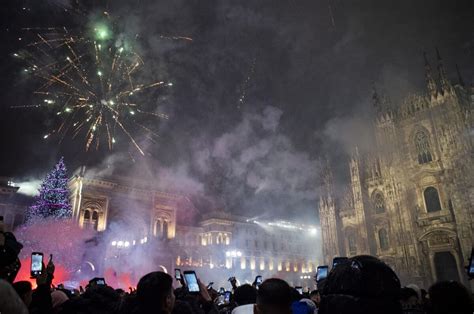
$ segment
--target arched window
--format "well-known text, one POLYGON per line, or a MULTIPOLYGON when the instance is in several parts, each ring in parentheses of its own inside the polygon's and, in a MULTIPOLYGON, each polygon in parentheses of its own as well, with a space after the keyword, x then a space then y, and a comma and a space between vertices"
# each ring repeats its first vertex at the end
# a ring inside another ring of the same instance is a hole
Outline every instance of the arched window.
POLYGON ((432 187, 429 187, 424 190, 424 196, 426 208, 427 212, 434 212, 439 211, 441 210, 441 206, 438 192, 436 188, 432 187))
POLYGON ((428 135, 423 131, 418 131, 415 135, 415 146, 417 150, 419 164, 422 164, 427 163, 432 161, 432 155, 430 151, 430 147, 428 135))
POLYGON ((349 254, 351 255, 355 255, 357 254, 357 250, 356 241, 354 235, 348 235, 347 239, 348 243, 349 254))
POLYGON ((386 229, 383 228, 378 231, 378 235, 380 247, 381 250, 387 250, 389 249, 389 245, 388 234, 386 229))
POLYGON ((90 212, 89 210, 85 210, 84 213, 84 220, 89 220, 91 216, 90 212))
POLYGON ((92 220, 97 221, 98 219, 98 212, 97 211, 93 211, 92 216, 92 220))
POLYGON ((162 237, 165 239, 169 238, 168 237, 168 223, 169 222, 165 221, 163 223, 163 228, 162 237))
POLYGON ((376 193, 373 199, 375 211, 377 213, 381 213, 385 212, 385 204, 384 199, 381 193, 376 193))

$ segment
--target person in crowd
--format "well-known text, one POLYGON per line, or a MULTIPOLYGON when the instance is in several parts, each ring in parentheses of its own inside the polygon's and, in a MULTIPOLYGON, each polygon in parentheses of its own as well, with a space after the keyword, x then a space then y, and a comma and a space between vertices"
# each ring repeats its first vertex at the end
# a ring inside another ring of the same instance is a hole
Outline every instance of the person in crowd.
POLYGON ((52 307, 52 313, 56 314, 60 312, 61 312, 62 308, 64 303, 69 299, 65 292, 64 292, 60 290, 56 290, 52 292, 51 291, 52 307))
POLYGON ((27 307, 29 307, 31 303, 32 299, 32 292, 33 294, 32 284, 28 281, 19 281, 12 284, 15 290, 27 307))
POLYGON ((401 289, 400 294, 400 301, 402 308, 404 314, 411 314, 422 313, 424 312, 419 299, 417 293, 413 288, 405 287, 401 289))
POLYGON ((164 272, 156 271, 148 274, 141 278, 137 286, 136 298, 139 311, 136 313, 144 314, 153 313, 168 314, 172 313, 175 301, 175 297, 172 285, 173 281, 172 277, 164 272))
POLYGON ((472 314, 474 310, 472 297, 469 291, 461 283, 454 281, 442 281, 431 286, 428 291, 428 299, 427 314, 472 314))
POLYGON ((257 290, 251 284, 245 284, 238 287, 234 290, 234 302, 236 306, 233 310, 231 314, 253 314, 253 309, 257 299, 257 290))
POLYGON ((59 313, 64 314, 114 314, 118 312, 121 302, 120 295, 111 287, 98 285, 96 286, 88 287, 81 296, 72 298, 62 303, 62 308, 59 313))
POLYGON ((15 290, 9 282, 3 279, 0 279, 0 313, 5 314, 28 314, 28 310, 25 304, 22 300, 18 295, 15 290))
POLYGON ((321 301, 321 298, 319 290, 314 290, 312 291, 311 291, 309 296, 311 300, 315 303, 315 304, 318 309, 321 301))
POLYGON ((55 266, 51 258, 46 267, 42 267, 44 271, 36 278, 37 288, 33 291, 32 295, 32 299, 31 303, 29 307, 30 314, 48 314, 52 313, 52 308, 51 287, 52 281, 54 277, 55 266))
POLYGON ((291 314, 292 292, 290 287, 287 282, 281 279, 273 278, 264 281, 259 287, 257 294, 257 302, 254 308, 254 314, 291 314))
POLYGON ((375 257, 362 255, 350 258, 348 262, 340 265, 332 270, 327 277, 326 282, 321 291, 321 302, 318 314, 330 314, 334 313, 343 314, 347 313, 354 314, 374 314, 378 313, 393 314, 397 314, 401 313, 401 306, 399 302, 400 292, 400 282, 393 270, 384 263, 375 257))

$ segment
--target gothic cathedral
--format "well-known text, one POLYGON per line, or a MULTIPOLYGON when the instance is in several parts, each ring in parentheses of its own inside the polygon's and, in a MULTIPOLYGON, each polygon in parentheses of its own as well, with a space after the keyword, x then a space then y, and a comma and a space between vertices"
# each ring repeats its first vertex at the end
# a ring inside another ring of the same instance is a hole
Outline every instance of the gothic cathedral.
POLYGON ((474 165, 473 160, 474 120, 473 115, 474 87, 465 85, 460 75, 456 85, 447 79, 442 60, 438 52, 437 79, 434 78, 431 67, 425 55, 425 75, 428 92, 408 96, 396 109, 374 91, 373 102, 376 114, 373 120, 374 138, 374 152, 362 155, 355 147, 349 163, 350 185, 343 197, 335 194, 330 169, 326 167, 319 207, 325 263, 330 264, 333 257, 366 254, 378 256, 398 273, 403 284, 416 283, 423 287, 439 280, 458 280, 467 284, 465 266, 468 262, 473 245, 474 207, 474 165))

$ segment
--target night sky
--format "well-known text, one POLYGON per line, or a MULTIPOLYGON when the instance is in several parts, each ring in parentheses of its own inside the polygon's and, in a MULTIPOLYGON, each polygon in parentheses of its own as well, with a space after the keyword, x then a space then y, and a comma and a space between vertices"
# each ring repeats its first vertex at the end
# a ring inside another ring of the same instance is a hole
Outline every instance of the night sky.
POLYGON ((195 202, 202 210, 221 208, 248 215, 301 218, 316 213, 317 191, 320 182, 318 159, 327 155, 335 169, 337 180, 344 180, 345 161, 354 144, 364 151, 370 150, 371 92, 373 84, 396 105, 410 93, 424 91, 423 51, 427 52, 432 68, 436 67, 435 47, 439 49, 449 76, 456 82, 456 63, 467 85, 472 84, 474 76, 473 0, 420 1, 263 0, 257 1, 187 0, 39 1, 1 1, 0 129, 1 139, 0 175, 14 177, 18 182, 41 179, 62 154, 71 171, 83 164, 98 175, 117 174, 155 180, 160 188, 195 195, 195 202), (147 154, 143 158, 125 138, 112 152, 104 147, 96 151, 84 153, 84 137, 72 140, 66 136, 60 145, 58 138, 42 138, 58 120, 49 110, 11 108, 38 102, 38 96, 33 93, 39 82, 22 72, 24 64, 11 56, 27 46, 24 27, 65 26, 69 29, 84 29, 90 17, 108 11, 124 36, 135 36, 139 44, 137 48, 147 65, 146 78, 173 81, 174 87, 142 100, 152 109, 170 115, 169 121, 147 120, 147 124, 159 131, 160 137, 151 142, 140 130, 135 135, 147 154), (164 39, 161 35, 191 37, 193 42, 164 39), (78 7, 84 14, 74 13, 78 7))

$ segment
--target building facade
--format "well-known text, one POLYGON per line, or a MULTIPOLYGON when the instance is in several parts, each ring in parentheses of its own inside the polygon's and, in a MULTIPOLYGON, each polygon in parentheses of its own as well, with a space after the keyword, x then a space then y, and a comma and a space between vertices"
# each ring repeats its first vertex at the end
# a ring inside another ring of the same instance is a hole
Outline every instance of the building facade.
POLYGON ((18 226, 24 223, 26 218, 26 214, 28 207, 32 202, 32 198, 19 193, 18 194, 19 187, 14 184, 10 178, 4 177, 0 177, 0 216, 2 216, 5 230, 11 232, 18 226))
POLYGON ((474 88, 465 86, 460 76, 456 84, 451 83, 447 78, 442 60, 438 53, 437 79, 434 78, 432 69, 425 55, 425 76, 428 92, 408 96, 403 103, 396 107, 392 106, 374 90, 373 101, 376 114, 373 121, 374 138, 373 151, 367 154, 360 154, 356 147, 349 161, 350 183, 346 192, 336 196, 332 182, 330 169, 326 166, 324 182, 319 205, 323 245, 323 254, 326 264, 335 256, 352 256, 362 254, 376 255, 394 268, 405 284, 414 282, 426 287, 437 280, 457 280, 467 284, 465 266, 468 262, 473 245, 474 209, 473 116, 474 88))
POLYGON ((130 260, 141 254, 136 248, 140 247, 141 253, 145 246, 157 264, 169 272, 175 268, 195 270, 207 280, 223 286, 230 276, 235 276, 241 281, 252 281, 258 275, 283 278, 294 284, 311 288, 314 284, 314 273, 320 260, 318 233, 314 227, 303 226, 280 221, 276 222, 262 222, 230 214, 222 210, 200 214, 191 219, 183 220, 181 216, 196 211, 191 201, 185 196, 156 190, 151 182, 141 182, 125 178, 120 179, 98 178, 79 172, 70 178, 71 201, 74 219, 80 227, 95 230, 106 245, 101 250, 104 256, 103 265, 97 264, 98 268, 106 269, 118 260, 130 260))

